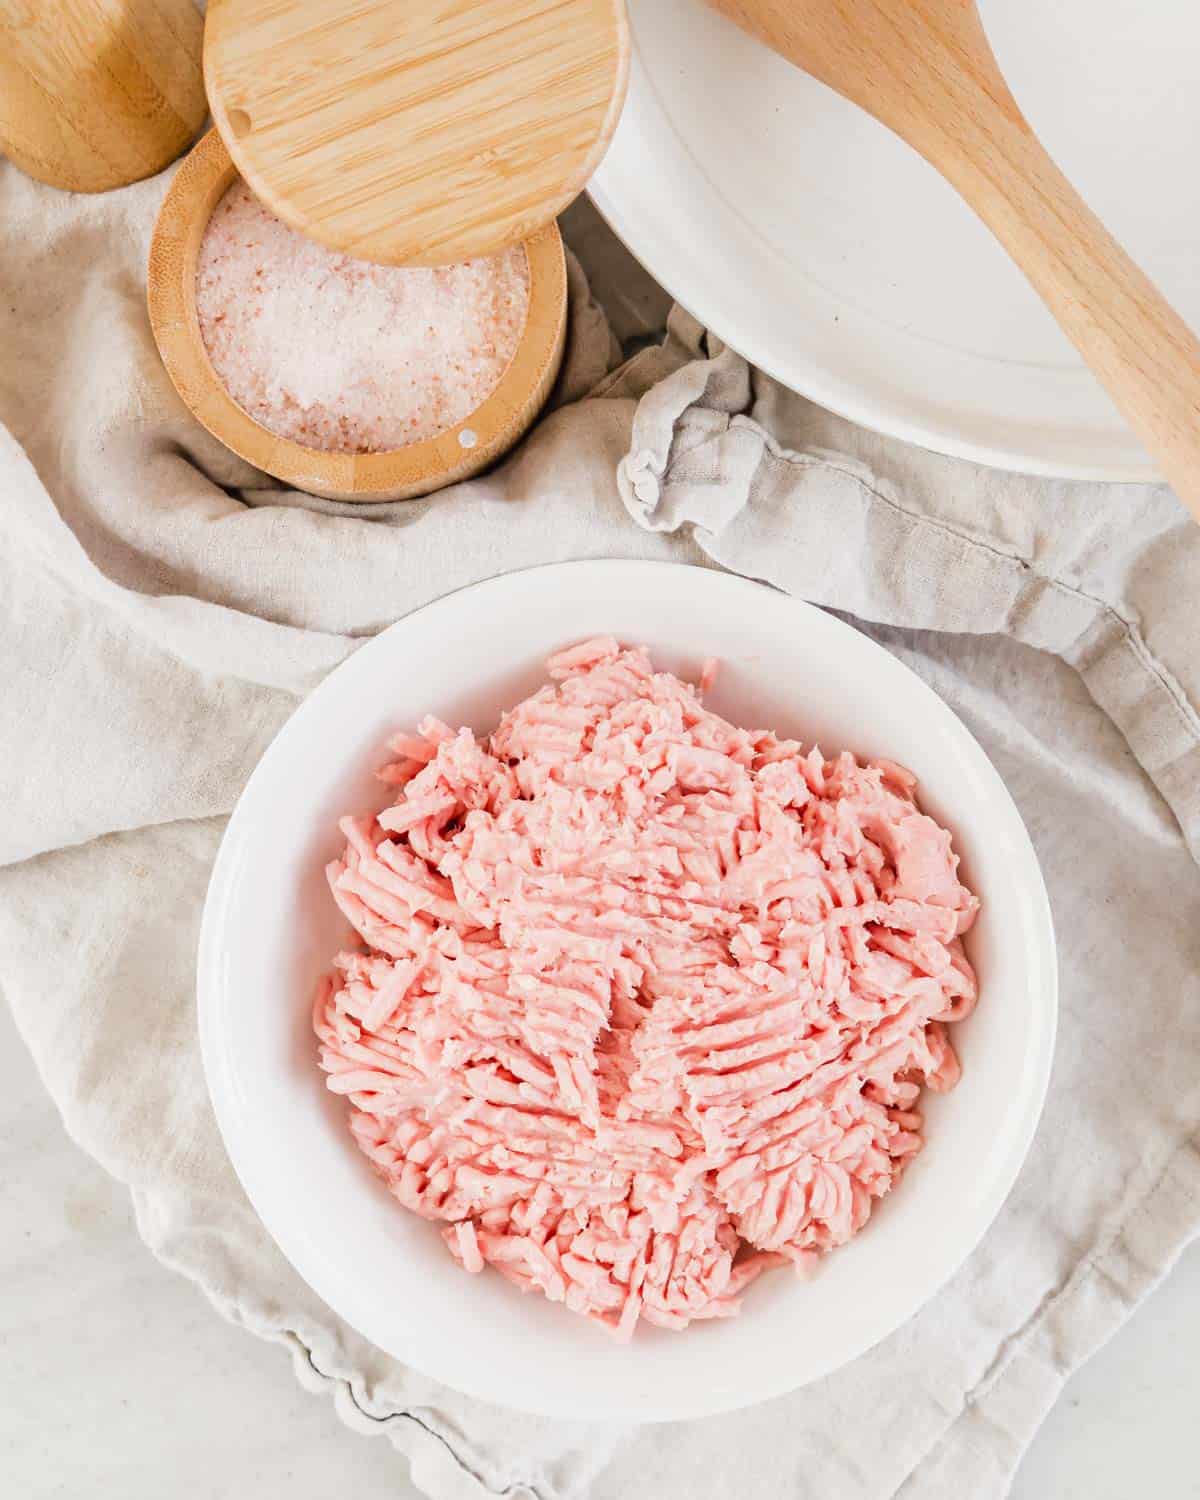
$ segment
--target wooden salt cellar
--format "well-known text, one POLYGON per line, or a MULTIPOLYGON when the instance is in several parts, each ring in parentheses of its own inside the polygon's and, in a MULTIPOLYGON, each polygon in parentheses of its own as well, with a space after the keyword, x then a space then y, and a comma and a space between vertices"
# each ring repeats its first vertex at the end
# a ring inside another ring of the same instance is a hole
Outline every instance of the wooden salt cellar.
POLYGON ((395 450, 359 455, 308 448, 268 431, 235 403, 215 373, 203 345, 196 306, 196 268, 201 241, 212 212, 238 172, 216 130, 209 132, 182 164, 163 203, 152 239, 148 273, 148 302, 152 327, 164 364, 182 399, 201 423, 226 446, 253 465, 306 492, 344 501, 373 502, 415 497, 472 476, 500 458, 527 431, 549 395, 561 361, 566 328, 567 290, 564 253, 557 226, 551 222, 524 241, 530 280, 527 317, 517 350, 492 394, 464 420, 439 436, 395 450))
POLYGON ((216 129, 189 155, 163 204, 152 245, 148 290, 151 321, 166 367, 185 402, 210 431, 246 460, 305 491, 340 500, 373 501, 417 496, 479 472, 504 454, 530 426, 548 396, 561 360, 567 319, 566 261, 554 218, 582 188, 609 144, 624 98, 631 47, 623 0, 209 0, 204 47, 205 80, 216 129), (468 418, 434 439, 383 453, 356 455, 310 449, 269 432, 236 405, 216 376, 202 344, 194 284, 200 242, 215 205, 238 173, 261 202, 295 230, 337 251, 384 264, 454 263, 523 243, 531 276, 527 319, 516 352, 492 394, 468 418))

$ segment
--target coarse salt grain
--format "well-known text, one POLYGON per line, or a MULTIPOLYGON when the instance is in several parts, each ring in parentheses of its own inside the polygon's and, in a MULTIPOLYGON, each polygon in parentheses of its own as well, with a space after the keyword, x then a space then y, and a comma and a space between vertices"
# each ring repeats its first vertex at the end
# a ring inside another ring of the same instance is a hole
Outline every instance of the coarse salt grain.
POLYGON ((523 247, 444 267, 388 267, 358 260, 313 242, 278 220, 238 179, 220 200, 202 237, 197 266, 196 303, 201 337, 215 372, 233 400, 264 428, 305 446, 331 452, 367 453, 399 449, 449 430, 477 409, 496 387, 520 340, 529 302, 529 265, 523 247))

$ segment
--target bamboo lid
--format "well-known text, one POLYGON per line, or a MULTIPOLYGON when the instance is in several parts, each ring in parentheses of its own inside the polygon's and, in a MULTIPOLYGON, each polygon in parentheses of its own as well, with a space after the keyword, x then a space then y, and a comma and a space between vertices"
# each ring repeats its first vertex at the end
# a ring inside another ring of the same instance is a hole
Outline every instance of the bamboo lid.
POLYGON ((629 36, 623 0, 209 0, 204 53, 205 79, 214 120, 239 171, 258 198, 301 233, 352 256, 388 263, 438 264, 493 253, 530 236, 553 219, 579 192, 605 152, 619 116, 628 70, 629 36))

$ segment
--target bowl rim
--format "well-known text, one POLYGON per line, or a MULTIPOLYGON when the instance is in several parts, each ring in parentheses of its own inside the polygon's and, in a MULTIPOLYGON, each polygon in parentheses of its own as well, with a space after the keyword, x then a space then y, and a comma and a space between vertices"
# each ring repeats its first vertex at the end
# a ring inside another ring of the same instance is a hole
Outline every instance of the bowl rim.
POLYGON ((262 1223, 297 1272, 337 1316, 403 1363, 469 1396, 562 1420, 607 1419, 654 1423, 714 1415, 770 1399, 821 1378, 862 1355, 907 1322, 942 1289, 984 1237, 1007 1198, 1026 1159, 1042 1113, 1054 1059, 1058 1012, 1057 950, 1049 900, 1035 850, 1011 794, 979 743, 941 696, 897 656, 828 611, 739 575, 669 561, 603 559, 545 564, 501 574, 455 590, 408 614, 358 649, 301 703, 254 767, 225 830, 210 879, 201 922, 197 974, 198 1023, 204 1071, 221 1134, 234 1169, 262 1223), (751 610, 765 593, 831 636, 852 637, 891 663, 890 669, 907 681, 919 709, 950 732, 973 773, 984 776, 1022 861, 1023 894, 1037 946, 1026 958, 1027 988, 1036 998, 1025 1049, 1020 1107, 1003 1119, 1004 1156, 985 1185, 975 1184, 944 1254, 911 1274, 917 1293, 907 1287, 897 1307, 846 1344, 836 1356, 798 1375, 774 1376, 732 1396, 723 1390, 685 1399, 669 1389, 633 1410, 616 1399, 583 1413, 569 1390, 557 1391, 535 1398, 465 1368, 451 1347, 410 1346, 380 1333, 375 1310, 358 1286, 351 1287, 327 1258, 290 1224, 293 1205, 243 1128, 248 1111, 223 1044, 220 1015, 225 974, 222 936, 236 876, 245 854, 245 825, 261 784, 273 781, 275 762, 284 760, 295 737, 322 722, 327 684, 347 670, 366 675, 374 658, 387 659, 383 639, 419 615, 430 625, 451 624, 465 594, 480 601, 479 620, 486 623, 506 594, 523 593, 533 575, 597 576, 604 584, 621 570, 631 574, 643 591, 651 591, 667 572, 695 574, 704 587, 725 590, 751 610))
POLYGON ((557 224, 552 222, 523 241, 530 277, 528 310, 518 346, 493 391, 474 411, 439 435, 401 448, 366 454, 340 453, 308 447, 268 430, 234 401, 213 368, 200 334, 195 295, 196 266, 203 233, 219 200, 240 174, 216 128, 209 130, 182 161, 161 204, 152 233, 147 272, 147 304, 154 338, 172 384, 193 415, 211 434, 244 460, 297 488, 326 498, 363 503, 412 498, 478 474, 508 451, 529 428, 548 397, 561 364, 566 338, 567 284, 565 253, 557 224))

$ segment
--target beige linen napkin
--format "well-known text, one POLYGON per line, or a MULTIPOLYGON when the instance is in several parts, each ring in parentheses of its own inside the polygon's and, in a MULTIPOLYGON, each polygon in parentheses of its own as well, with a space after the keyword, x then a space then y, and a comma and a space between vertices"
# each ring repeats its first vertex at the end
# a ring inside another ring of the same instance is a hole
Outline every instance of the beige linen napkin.
POLYGON ((188 417, 161 372, 142 307, 144 251, 165 178, 92 200, 57 194, 0 165, 0 799, 0 985, 73 1137, 131 1188, 147 1246, 202 1286, 222 1314, 289 1349, 300 1378, 329 1391, 352 1426, 385 1432, 436 1500, 739 1496, 746 1500, 998 1496, 1064 1378, 1149 1290, 1200 1222, 1200 626, 1194 606, 1200 537, 1166 491, 1043 483, 980 470, 861 433, 772 384, 677 311, 667 340, 612 373, 612 334, 575 267, 571 352, 559 407, 500 471, 435 498, 365 513, 285 493, 226 452, 188 417), (300 1282, 262 1230, 230 1170, 208 1105, 195 1037, 194 947, 205 886, 224 821, 257 757, 303 695, 364 638, 433 597, 482 577, 535 563, 594 556, 653 556, 730 568, 845 612, 912 665, 962 714, 994 759, 1024 813, 1045 868, 1061 943, 1063 1024, 1046 1116, 1020 1181, 989 1235, 945 1291, 907 1326, 852 1366, 787 1398, 708 1422, 644 1428, 555 1423, 487 1408, 396 1364, 339 1322, 300 1282))

